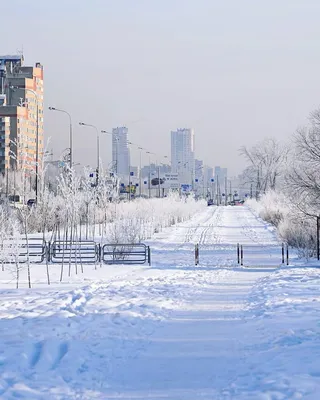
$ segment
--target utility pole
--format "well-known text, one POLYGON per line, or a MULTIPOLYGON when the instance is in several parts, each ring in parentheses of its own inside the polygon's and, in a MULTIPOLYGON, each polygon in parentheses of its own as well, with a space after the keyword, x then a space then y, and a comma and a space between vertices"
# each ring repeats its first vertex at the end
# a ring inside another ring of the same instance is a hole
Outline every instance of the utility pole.
POLYGON ((228 202, 227 189, 227 177, 225 177, 225 205, 226 207, 228 202))
POLYGON ((5 168, 6 176, 6 198, 8 198, 8 193, 9 177, 9 171, 8 167, 5 168))
POLYGON ((35 189, 36 205, 38 202, 38 187, 39 161, 39 103, 37 95, 35 94, 37 100, 36 117, 36 182, 35 189))
POLYGON ((211 178, 211 184, 212 182, 211 189, 211 198, 214 202, 214 178, 211 178))
POLYGON ((131 201, 131 177, 130 164, 129 167, 129 172, 128 170, 129 174, 129 178, 128 185, 129 183, 128 188, 129 188, 128 193, 129 197, 129 201, 131 201))
POLYGON ((79 125, 89 127, 95 129, 97 137, 97 159, 96 178, 96 187, 98 187, 99 181, 99 175, 100 157, 100 139, 99 132, 96 126, 91 124, 88 124, 83 122, 79 122, 79 125))
POLYGON ((217 174, 216 181, 216 187, 217 193, 216 191, 217 201, 217 205, 220 205, 220 199, 221 191, 220 186, 219 177, 217 174))
POLYGON ((159 198, 161 197, 161 193, 160 178, 160 165, 158 165, 158 192, 159 198))
POLYGON ((142 190, 142 152, 143 148, 142 147, 138 147, 138 148, 140 151, 140 162, 139 179, 139 195, 141 198, 142 190))
POLYGON ((258 167, 257 175, 257 179, 256 194, 256 200, 258 200, 260 192, 260 171, 258 167))
POLYGON ((148 184, 149 198, 151 198, 151 167, 149 162, 149 171, 148 184))

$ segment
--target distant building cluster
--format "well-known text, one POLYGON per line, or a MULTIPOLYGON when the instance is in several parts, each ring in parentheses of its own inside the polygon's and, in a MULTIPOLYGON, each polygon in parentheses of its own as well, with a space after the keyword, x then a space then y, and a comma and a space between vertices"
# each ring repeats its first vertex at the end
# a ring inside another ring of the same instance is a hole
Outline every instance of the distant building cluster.
MULTIPOLYGON (((0 57, 0 173, 4 174, 10 171, 24 170, 25 174, 31 176, 39 167, 42 163, 44 152, 44 124, 43 67, 39 62, 32 66, 25 66, 23 55, 5 55, 0 57)), ((214 169, 195 157, 195 133, 193 129, 187 128, 181 128, 171 131, 171 163, 159 159, 152 163, 151 156, 155 154, 147 151, 149 158, 149 164, 142 167, 142 147, 137 148, 140 153, 140 166, 133 166, 130 157, 130 145, 128 128, 124 126, 112 128, 112 170, 120 179, 128 184, 136 180, 138 186, 148 185, 150 191, 150 182, 169 182, 168 188, 191 190, 205 197, 216 195, 218 196, 226 190, 227 169, 218 166, 214 169)), ((56 170, 61 166, 60 162, 51 163, 56 170)), ((71 161, 71 145, 69 157, 71 161)))
POLYGON ((203 161, 195 158, 195 134, 193 129, 187 128, 180 128, 171 132, 171 165, 162 163, 158 159, 158 163, 151 163, 150 158, 148 165, 142 166, 140 156, 140 167, 131 166, 130 157, 130 150, 128 144, 128 129, 125 127, 118 127, 113 129, 112 163, 117 174, 125 181, 134 181, 139 185, 147 184, 155 179, 166 179, 172 185, 165 188, 172 188, 179 189, 183 188, 187 191, 193 191, 204 197, 215 197, 224 194, 227 177, 227 169, 219 166, 213 167, 205 165, 203 161), (128 180, 129 174, 133 178, 128 180))

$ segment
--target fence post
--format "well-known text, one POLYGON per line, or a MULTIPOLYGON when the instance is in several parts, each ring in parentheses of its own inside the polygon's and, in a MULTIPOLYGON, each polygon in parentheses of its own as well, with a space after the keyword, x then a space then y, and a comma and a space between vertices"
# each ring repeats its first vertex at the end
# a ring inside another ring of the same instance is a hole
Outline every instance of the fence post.
POLYGON ((282 264, 286 263, 285 262, 285 250, 284 243, 282 243, 282 264))
POLYGON ((286 250, 286 257, 287 265, 289 265, 289 247, 287 243, 286 250))
POLYGON ((102 257, 101 256, 101 251, 102 247, 100 243, 98 243, 98 260, 101 264, 102 257))
POLYGON ((239 265, 240 263, 240 246, 238 242, 237 244, 237 259, 239 265))
POLYGON ((147 249, 148 253, 148 263, 150 267, 151 265, 151 250, 149 245, 147 249))
POLYGON ((240 248, 241 256, 241 266, 243 266, 243 245, 241 245, 241 250, 240 248))
POLYGON ((195 246, 195 265, 197 266, 199 263, 199 246, 197 243, 195 246))

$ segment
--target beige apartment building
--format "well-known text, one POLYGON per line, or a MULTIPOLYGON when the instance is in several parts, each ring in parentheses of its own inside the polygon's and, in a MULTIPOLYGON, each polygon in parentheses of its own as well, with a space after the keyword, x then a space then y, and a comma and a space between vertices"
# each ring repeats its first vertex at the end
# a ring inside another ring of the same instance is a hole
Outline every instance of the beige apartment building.
POLYGON ((4 173, 9 170, 24 170, 31 173, 36 171, 37 160, 38 162, 38 168, 41 168, 44 149, 43 105, 43 67, 39 62, 33 67, 23 65, 23 55, 15 56, 0 56, 0 173, 4 173))

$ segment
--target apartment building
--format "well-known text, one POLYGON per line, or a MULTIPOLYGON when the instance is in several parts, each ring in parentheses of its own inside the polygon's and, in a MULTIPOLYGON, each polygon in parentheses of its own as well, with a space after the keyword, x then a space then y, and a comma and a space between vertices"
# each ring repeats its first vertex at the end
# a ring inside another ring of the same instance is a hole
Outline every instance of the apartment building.
POLYGON ((31 172, 36 170, 37 161, 40 168, 43 156, 44 148, 43 103, 43 68, 40 63, 36 63, 35 66, 23 66, 24 60, 22 55, 6 56, 0 56, 0 172, 4 173, 7 170, 18 170, 22 168, 31 172))

